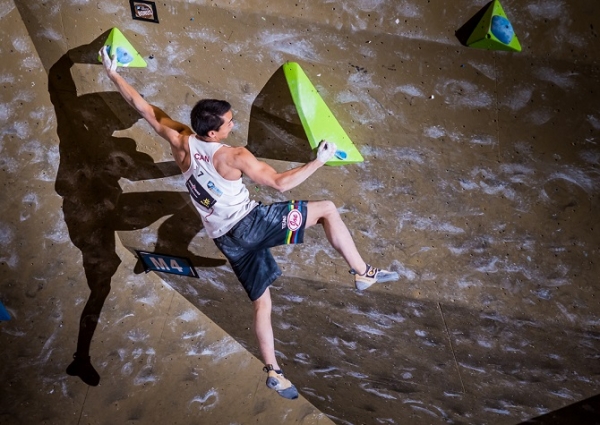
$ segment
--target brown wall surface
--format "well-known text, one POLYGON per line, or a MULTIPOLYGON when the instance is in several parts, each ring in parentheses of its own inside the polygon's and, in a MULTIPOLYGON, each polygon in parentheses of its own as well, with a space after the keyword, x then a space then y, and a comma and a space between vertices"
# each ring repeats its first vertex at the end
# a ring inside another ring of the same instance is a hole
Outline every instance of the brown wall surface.
POLYGON ((524 49, 518 53, 474 49, 462 45, 456 32, 486 5, 476 1, 431 2, 378 0, 272 3, 257 0, 156 2, 160 23, 132 20, 128 2, 0 0, 1 43, 0 168, 3 190, 0 221, 2 283, 0 299, 14 318, 0 324, 0 423, 102 423, 111 419, 151 423, 158 417, 178 423, 264 423, 273 411, 282 423, 514 424, 599 394, 600 311, 599 300, 600 115, 599 6, 594 1, 501 2, 524 49), (97 62, 97 53, 112 27, 118 27, 149 64, 147 68, 120 69, 121 74, 150 101, 185 123, 191 108, 200 98, 225 98, 233 105, 236 127, 228 142, 254 151, 280 171, 304 161, 308 151, 292 105, 267 104, 262 95, 283 90, 277 73, 286 61, 298 62, 366 160, 360 164, 323 168, 299 187, 283 194, 247 181, 253 197, 265 203, 289 199, 334 200, 367 262, 399 272, 401 280, 357 293, 344 260, 330 247, 321 228, 308 229, 304 245, 273 249, 284 275, 273 286, 276 345, 286 373, 302 394, 301 404, 280 400, 266 389, 251 326, 252 308, 230 268, 201 227, 167 147, 121 99, 97 62), (130 250, 147 250, 188 257, 198 269, 200 279, 142 273, 130 250), (64 373, 78 344, 88 348, 101 385, 93 388, 64 373), (231 340, 237 357, 197 355, 212 344, 231 340), (98 327, 78 328, 83 310, 100 317, 98 327), (207 407, 211 385, 216 381, 223 398, 207 407), (212 336, 190 338, 196 325, 212 336), (219 364, 227 378, 210 369, 211 361, 219 364))

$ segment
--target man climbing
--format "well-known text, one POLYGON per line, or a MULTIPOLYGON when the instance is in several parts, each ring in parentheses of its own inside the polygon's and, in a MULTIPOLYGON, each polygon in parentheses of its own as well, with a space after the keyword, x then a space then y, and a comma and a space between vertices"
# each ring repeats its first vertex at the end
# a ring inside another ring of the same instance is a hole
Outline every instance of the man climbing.
POLYGON ((362 259, 348 230, 332 201, 291 201, 265 205, 250 199, 248 190, 242 182, 243 174, 259 185, 265 185, 283 192, 298 186, 335 155, 336 145, 323 141, 318 147, 317 158, 301 166, 279 173, 266 163, 259 160, 244 147, 232 147, 222 143, 228 136, 234 125, 231 106, 227 101, 208 99, 199 101, 191 111, 191 128, 171 119, 165 112, 150 104, 116 72, 117 59, 108 55, 108 48, 104 47, 100 52, 106 72, 125 100, 150 124, 157 134, 169 142, 175 160, 182 172, 193 203, 201 217, 207 233, 228 260, 254 306, 254 328, 267 375, 266 385, 285 398, 294 399, 299 395, 294 385, 284 377, 275 355, 273 330, 271 323, 272 306, 269 286, 282 274, 268 248, 280 245, 302 243, 305 229, 318 223, 322 225, 328 240, 350 266, 357 290, 364 290, 375 283, 397 280, 399 274, 370 266, 362 259))

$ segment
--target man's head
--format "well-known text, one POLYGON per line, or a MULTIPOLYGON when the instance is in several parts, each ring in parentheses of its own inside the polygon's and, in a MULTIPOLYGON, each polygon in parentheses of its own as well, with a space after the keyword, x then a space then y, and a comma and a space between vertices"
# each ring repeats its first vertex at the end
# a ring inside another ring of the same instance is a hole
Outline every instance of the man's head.
POLYGON ((218 140, 222 140, 226 138, 233 127, 233 116, 231 110, 231 106, 227 101, 211 99, 203 99, 198 102, 191 111, 191 126, 195 133, 202 137, 211 138, 218 140))

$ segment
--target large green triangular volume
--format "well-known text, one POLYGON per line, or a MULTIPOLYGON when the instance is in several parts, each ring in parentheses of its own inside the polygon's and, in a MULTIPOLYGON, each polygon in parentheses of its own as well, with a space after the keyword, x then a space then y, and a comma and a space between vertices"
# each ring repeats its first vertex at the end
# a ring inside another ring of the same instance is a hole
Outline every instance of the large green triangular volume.
POLYGON ((466 43, 469 47, 479 48, 491 50, 521 51, 521 46, 517 37, 499 1, 495 0, 489 6, 481 20, 468 39, 466 43))
POLYGON ((288 62, 283 67, 285 77, 293 100, 308 140, 312 149, 317 148, 321 140, 331 141, 336 144, 338 152, 335 157, 328 161, 326 165, 340 165, 363 162, 364 158, 356 148, 298 63, 288 62))
MULTIPOLYGON (((147 63, 120 31, 119 29, 115 27, 110 32, 104 45, 109 47, 109 55, 117 54, 117 65, 124 67, 135 67, 142 68, 147 67, 147 63)), ((101 56, 97 57, 101 62, 101 56)))

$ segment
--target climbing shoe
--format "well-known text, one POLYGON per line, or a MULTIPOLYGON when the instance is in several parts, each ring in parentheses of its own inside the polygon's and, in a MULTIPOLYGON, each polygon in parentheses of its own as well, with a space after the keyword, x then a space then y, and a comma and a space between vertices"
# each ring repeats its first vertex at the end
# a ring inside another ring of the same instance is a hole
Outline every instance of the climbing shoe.
POLYGON ((272 365, 268 364, 263 369, 268 375, 266 382, 267 387, 276 391, 281 396, 287 399, 298 399, 298 392, 296 388, 289 380, 284 377, 282 370, 275 370, 272 365))
POLYGON ((360 274, 353 269, 350 270, 350 274, 354 275, 356 289, 360 291, 367 289, 375 283, 379 282, 380 283, 398 280, 399 276, 397 272, 389 271, 376 268, 371 266, 367 264, 367 269, 364 274, 360 274))

